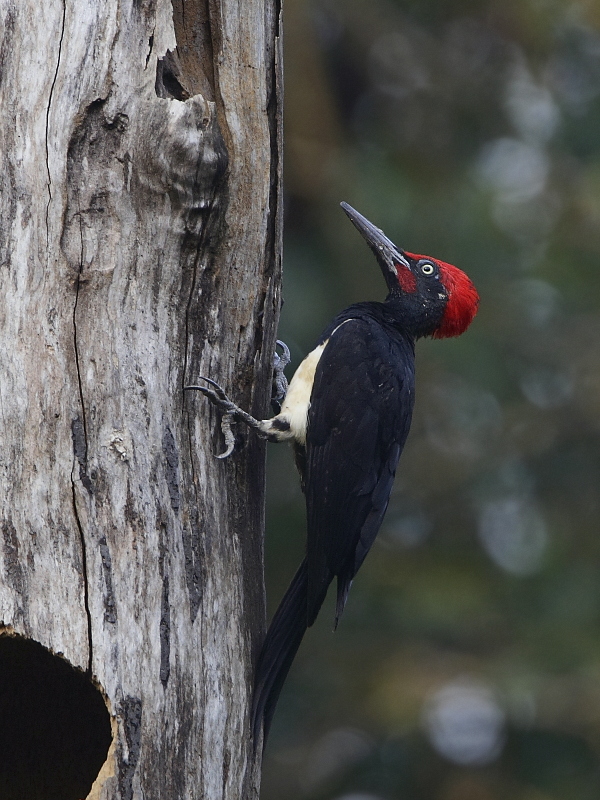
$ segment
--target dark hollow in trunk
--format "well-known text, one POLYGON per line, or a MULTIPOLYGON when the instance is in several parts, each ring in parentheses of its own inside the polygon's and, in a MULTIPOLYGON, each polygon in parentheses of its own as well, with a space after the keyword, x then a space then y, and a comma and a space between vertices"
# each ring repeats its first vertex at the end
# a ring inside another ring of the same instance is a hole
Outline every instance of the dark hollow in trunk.
POLYGON ((70 666, 66 660, 53 654, 37 642, 20 637, 4 635, 0 639, 0 795, 3 800, 79 800, 87 795, 107 755, 111 740, 110 717, 101 693, 85 673, 70 666))

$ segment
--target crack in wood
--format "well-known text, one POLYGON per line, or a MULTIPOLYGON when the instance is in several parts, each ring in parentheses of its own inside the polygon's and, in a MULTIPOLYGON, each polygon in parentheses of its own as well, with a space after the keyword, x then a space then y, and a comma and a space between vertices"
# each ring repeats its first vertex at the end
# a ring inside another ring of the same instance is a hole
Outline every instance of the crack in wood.
POLYGON ((49 134, 49 118, 53 95, 58 75, 62 51, 62 47, 65 29, 66 9, 66 0, 63 0, 63 10, 61 28, 61 33, 59 41, 57 62, 50 90, 46 112, 45 129, 45 142, 46 166, 48 181, 48 202, 46 208, 45 223, 46 221, 46 235, 47 253, 49 254, 50 250, 49 243, 49 211, 52 198, 51 184, 52 184, 49 161, 49 146, 48 142, 49 134))
POLYGON ((154 31, 153 29, 153 33, 150 35, 148 43, 149 49, 147 56, 146 55, 145 69, 147 69, 149 61, 153 51, 154 45, 154 31))
MULTIPOLYGON (((78 417, 73 420, 71 426, 74 454, 79 466, 79 477, 82 484, 91 496, 93 489, 91 480, 87 472, 87 435, 85 419, 85 412, 79 360, 77 334, 76 313, 79 296, 81 271, 83 267, 83 242, 82 240, 80 270, 78 274, 75 300, 73 308, 73 341, 78 388, 83 420, 78 417)), ((76 481, 71 476, 73 510, 80 539, 84 604, 87 622, 88 656, 88 665, 87 670, 91 675, 93 660, 93 638, 92 617, 89 599, 89 581, 87 563, 87 548, 84 531, 77 505, 76 481)), ((81 215, 79 215, 80 224, 81 226, 81 215)))
POLYGON ((88 655, 87 674, 92 675, 93 655, 93 639, 92 618, 89 600, 89 585, 87 563, 87 555, 86 544, 82 525, 77 508, 76 489, 75 481, 72 480, 72 501, 75 520, 79 535, 81 546, 83 593, 84 606, 87 622, 88 655))
MULTIPOLYGON (((79 208, 77 217, 79 229, 80 250, 79 265, 76 281, 76 288, 72 314, 74 358, 77 380, 78 393, 81 407, 82 419, 78 417, 71 422, 74 455, 79 465, 79 479, 90 495, 93 493, 93 487, 87 471, 87 434, 83 390, 80 367, 76 316, 82 277, 84 253, 81 209, 79 208)), ((89 592, 89 581, 87 561, 87 546, 82 522, 80 518, 77 503, 77 493, 75 481, 71 475, 72 501, 74 514, 79 536, 81 552, 84 609, 86 614, 88 650, 88 662, 87 671, 91 675, 93 662, 93 631, 89 592)))
MULTIPOLYGON (((271 148, 268 231, 265 242, 265 253, 264 260, 266 267, 263 277, 257 322, 254 337, 256 352, 261 352, 266 331, 263 326, 266 307, 270 293, 276 306, 273 310, 277 322, 281 305, 281 294, 277 287, 273 293, 273 276, 280 268, 282 245, 283 211, 280 199, 282 195, 282 170, 283 116, 280 100, 282 93, 283 79, 282 42, 279 37, 281 8, 281 1, 277 0, 274 11, 276 33, 274 38, 272 55, 270 61, 270 71, 268 89, 267 110, 271 148)), ((269 319, 274 318, 269 314, 269 319)))

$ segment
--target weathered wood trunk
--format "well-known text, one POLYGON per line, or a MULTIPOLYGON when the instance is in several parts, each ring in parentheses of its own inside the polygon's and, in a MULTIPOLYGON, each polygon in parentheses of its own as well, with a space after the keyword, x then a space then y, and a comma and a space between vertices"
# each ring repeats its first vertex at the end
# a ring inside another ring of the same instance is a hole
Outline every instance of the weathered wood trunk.
POLYGON ((0 765, 0 795, 4 799, 82 798, 168 800, 256 797, 260 765, 250 743, 248 715, 252 668, 264 621, 262 557, 265 446, 252 437, 237 455, 222 463, 212 456, 222 444, 216 417, 201 397, 182 391, 201 374, 218 379, 242 405, 263 416, 268 410, 272 357, 279 306, 280 254, 279 6, 274 0, 4 0, 0 4, 0 601, 0 747, 14 762, 0 765), (106 715, 91 681, 101 690, 111 717, 106 715))

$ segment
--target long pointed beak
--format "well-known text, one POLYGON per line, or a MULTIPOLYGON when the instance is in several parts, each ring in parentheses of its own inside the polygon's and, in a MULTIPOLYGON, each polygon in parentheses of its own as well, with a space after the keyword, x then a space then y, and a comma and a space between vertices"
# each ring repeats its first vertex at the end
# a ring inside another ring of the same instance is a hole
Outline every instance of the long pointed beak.
POLYGON ((399 263, 410 269, 410 265, 405 256, 404 251, 399 248, 378 228, 348 204, 343 201, 340 205, 351 221, 363 237, 375 255, 381 268, 390 291, 398 288, 398 282, 396 266, 399 263))

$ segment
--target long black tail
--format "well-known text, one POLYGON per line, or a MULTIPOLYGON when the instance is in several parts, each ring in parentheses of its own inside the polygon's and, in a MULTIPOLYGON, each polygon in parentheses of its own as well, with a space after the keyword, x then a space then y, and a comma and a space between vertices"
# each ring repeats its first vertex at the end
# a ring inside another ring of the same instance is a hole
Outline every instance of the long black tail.
POLYGON ((304 559, 283 598, 270 624, 258 661, 255 680, 252 713, 252 727, 255 744, 260 732, 261 721, 264 721, 264 730, 263 747, 266 742, 271 722, 280 692, 308 625, 307 599, 308 579, 307 559, 304 559))

